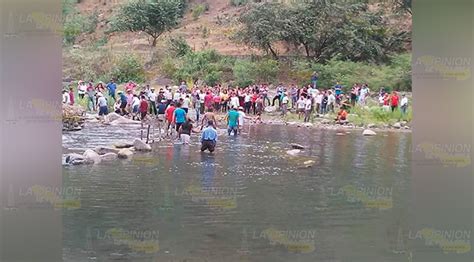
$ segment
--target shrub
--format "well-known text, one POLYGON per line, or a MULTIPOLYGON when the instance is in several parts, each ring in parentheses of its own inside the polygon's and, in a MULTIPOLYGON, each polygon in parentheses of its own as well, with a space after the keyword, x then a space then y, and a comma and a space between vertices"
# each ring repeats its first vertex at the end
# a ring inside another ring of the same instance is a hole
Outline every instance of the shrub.
POLYGON ((209 7, 210 6, 206 3, 207 4, 198 4, 193 7, 192 12, 192 16, 194 20, 196 20, 206 11, 208 11, 209 7))
POLYGON ((245 5, 250 1, 248 0, 231 0, 230 2, 231 6, 241 6, 245 5))
POLYGON ((271 59, 265 59, 258 61, 254 67, 255 67, 257 80, 263 82, 271 82, 275 81, 279 70, 279 65, 278 61, 271 59))
POLYGON ((237 85, 242 86, 247 86, 255 82, 256 78, 256 71, 255 64, 248 60, 236 60, 234 65, 233 70, 234 79, 237 85))
POLYGON ((114 65, 111 71, 111 75, 110 76, 120 83, 123 83, 131 80, 135 82, 145 82, 145 73, 142 62, 139 57, 132 55, 123 55, 118 58, 114 63, 114 65))
POLYGON ((185 39, 184 37, 180 36, 179 37, 175 37, 169 38, 168 43, 168 49, 174 54, 179 57, 181 57, 192 51, 191 47, 189 45, 185 39))

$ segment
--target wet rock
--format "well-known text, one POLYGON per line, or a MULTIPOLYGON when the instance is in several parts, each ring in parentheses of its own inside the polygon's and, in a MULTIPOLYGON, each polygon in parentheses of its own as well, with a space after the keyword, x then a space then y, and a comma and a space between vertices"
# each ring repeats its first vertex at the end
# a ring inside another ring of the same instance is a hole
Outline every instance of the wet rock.
POLYGON ((363 135, 366 136, 375 136, 376 134, 375 132, 369 129, 367 129, 363 131, 363 135))
POLYGON ((108 153, 113 153, 117 154, 120 150, 121 149, 108 147, 99 146, 95 148, 94 151, 100 155, 104 155, 108 153))
POLYGON ((372 129, 370 128, 375 128, 378 127, 374 124, 369 124, 368 123, 367 128, 372 129))
POLYGON ((134 147, 136 151, 150 151, 152 150, 151 146, 147 144, 141 140, 140 139, 136 139, 133 144, 133 148, 134 147))
POLYGON ((126 159, 131 157, 133 154, 133 153, 130 149, 126 148, 121 149, 118 153, 118 158, 122 159, 126 159))
POLYGON ((296 156, 301 153, 301 150, 299 149, 294 149, 292 150, 288 150, 287 153, 288 154, 292 156, 296 156))
POLYGON ((410 129, 410 128, 411 127, 407 126, 402 127, 407 130, 410 129))
POLYGON ((118 158, 118 154, 114 153, 107 153, 101 156, 100 157, 101 161, 112 161, 117 159, 118 158))
POLYGON ((321 124, 330 124, 333 122, 331 120, 327 119, 322 119, 321 124))
POLYGON ((303 125, 306 127, 311 127, 314 125, 311 123, 304 123, 303 125))
POLYGON ((268 106, 264 108, 265 112, 270 113, 276 111, 276 107, 274 106, 268 106))
POLYGON ((397 129, 400 129, 402 127, 401 124, 402 123, 398 123, 398 122, 394 124, 393 127, 397 129))
POLYGON ((336 133, 337 136, 345 136, 347 134, 343 133, 336 133))
POLYGON ((65 158, 65 162, 66 164, 75 165, 86 164, 87 162, 84 156, 76 153, 70 153, 72 154, 67 154, 65 158))
POLYGON ((306 148, 304 146, 294 143, 290 145, 292 146, 291 147, 294 149, 298 149, 303 150, 306 148))
POLYGON ((83 155, 85 159, 85 160, 93 162, 95 164, 100 163, 101 159, 99 154, 98 154, 94 151, 90 149, 87 149, 84 153, 83 155))
POLYGON ((134 144, 133 143, 125 142, 118 142, 114 144, 114 147, 120 149, 126 148, 130 148, 134 146, 134 144))
POLYGON ((308 160, 303 163, 305 167, 306 167, 308 168, 313 166, 316 162, 313 160, 308 160))

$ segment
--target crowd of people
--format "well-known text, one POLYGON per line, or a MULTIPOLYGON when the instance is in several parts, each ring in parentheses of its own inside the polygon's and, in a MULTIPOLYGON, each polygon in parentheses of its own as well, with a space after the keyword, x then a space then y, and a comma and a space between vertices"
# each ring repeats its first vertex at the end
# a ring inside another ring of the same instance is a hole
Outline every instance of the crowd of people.
MULTIPOLYGON (((299 118, 308 123, 314 117, 322 117, 327 114, 334 113, 336 123, 343 124, 348 122, 348 113, 353 107, 366 105, 368 98, 378 96, 372 93, 367 84, 354 84, 347 95, 342 85, 337 83, 331 88, 324 89, 317 86, 318 80, 317 74, 313 74, 310 85, 298 87, 295 83, 288 86, 281 84, 275 86, 264 84, 256 84, 245 87, 232 87, 197 85, 188 87, 184 81, 177 87, 164 86, 157 90, 149 85, 141 86, 131 81, 125 84, 124 90, 118 90, 117 85, 112 79, 107 84, 79 81, 77 87, 77 98, 86 102, 89 111, 98 113, 100 117, 109 114, 109 104, 113 106, 113 110, 120 115, 143 121, 152 119, 157 120, 160 129, 164 129, 167 136, 174 137, 174 129, 177 137, 185 144, 189 143, 190 137, 193 132, 202 132, 202 149, 213 151, 217 137, 216 130, 224 119, 229 135, 237 135, 241 133, 246 119, 261 123, 261 116, 264 111, 280 111, 283 118, 291 111, 297 114, 299 118)), ((389 93, 382 87, 378 93, 379 106, 388 111, 394 111, 400 109, 403 114, 407 114, 408 100, 404 93, 401 97, 396 91, 389 93)), ((77 100, 73 86, 63 91, 63 103, 74 105, 77 100)))

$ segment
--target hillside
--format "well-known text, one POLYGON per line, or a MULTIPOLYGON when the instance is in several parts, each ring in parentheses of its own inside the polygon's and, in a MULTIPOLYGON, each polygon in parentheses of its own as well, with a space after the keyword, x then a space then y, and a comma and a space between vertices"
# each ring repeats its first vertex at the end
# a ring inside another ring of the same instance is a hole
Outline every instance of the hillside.
MULTIPOLYGON (((236 21, 243 7, 234 7, 226 0, 194 0, 189 3, 189 10, 178 28, 160 37, 162 43, 167 36, 183 36, 191 47, 196 50, 200 50, 209 48, 214 49, 225 55, 247 55, 258 52, 245 46, 237 44, 230 39, 230 37, 236 27, 236 21), (192 16, 191 11, 195 4, 207 3, 210 8, 195 20, 192 16)), ((87 15, 96 11, 99 15, 99 22, 95 33, 83 35, 77 39, 76 43, 81 46, 86 46, 102 38, 107 27, 106 22, 112 15, 119 5, 128 0, 83 0, 77 6, 81 13, 87 15)), ((149 50, 149 43, 145 34, 135 33, 114 33, 109 36, 107 46, 115 51, 122 50, 126 52, 131 50, 140 51, 144 51, 149 50)))
MULTIPOLYGON (((183 20, 177 28, 166 34, 160 38, 162 44, 168 36, 183 36, 191 47, 195 50, 201 50, 210 48, 216 50, 223 55, 244 56, 258 53, 259 51, 234 42, 230 38, 239 25, 237 20, 244 8, 245 7, 232 7, 229 0, 190 0, 188 6, 188 11, 183 20), (193 19, 192 8, 199 4, 206 4, 209 8, 196 19, 193 19)), ((122 3, 128 0, 81 0, 77 7, 83 15, 88 15, 94 12, 98 13, 99 22, 96 31, 91 34, 84 34, 77 39, 76 43, 81 46, 86 46, 99 40, 105 36, 104 32, 107 27, 107 21, 122 3)), ((115 33, 108 36, 107 46, 115 52, 135 50, 136 51, 150 51, 149 43, 145 34, 135 33, 115 33)), ((411 30, 411 18, 406 18, 402 20, 398 19, 391 19, 393 26, 411 30)), ((281 55, 286 54, 289 49, 284 46, 280 45, 277 47, 281 55)))

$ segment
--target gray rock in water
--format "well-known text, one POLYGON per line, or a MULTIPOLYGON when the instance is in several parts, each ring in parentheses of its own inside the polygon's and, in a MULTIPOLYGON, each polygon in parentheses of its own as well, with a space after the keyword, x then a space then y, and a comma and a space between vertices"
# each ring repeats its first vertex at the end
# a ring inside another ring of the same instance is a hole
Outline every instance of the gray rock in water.
POLYGON ((396 123, 392 126, 397 129, 400 129, 402 127, 401 123, 397 123, 399 122, 396 123))
POLYGON ((100 157, 101 161, 112 161, 117 159, 118 158, 118 154, 114 153, 107 153, 101 156, 100 157))
POLYGON ((296 156, 301 153, 301 150, 299 149, 294 149, 292 150, 288 150, 287 153, 288 154, 292 156, 296 156))
POLYGON ((367 128, 371 129, 369 128, 374 128, 378 127, 374 124, 368 124, 367 127, 367 128))
POLYGON ((95 148, 94 151, 100 155, 104 155, 108 153, 113 153, 117 154, 120 150, 121 149, 108 147, 99 146, 95 148))
POLYGON ((118 119, 119 119, 123 117, 118 114, 114 112, 110 113, 105 117, 105 119, 107 122, 111 122, 118 119))
POLYGON ((70 153, 72 154, 67 154, 65 158, 65 163, 68 164, 74 165, 81 164, 85 164, 86 162, 85 157, 82 155, 75 153, 70 153))
POLYGON ((136 138, 133 144, 133 148, 134 147, 136 151, 150 151, 152 150, 151 146, 147 144, 141 140, 136 138))
POLYGON ((130 148, 134 146, 134 144, 133 143, 125 142, 118 142, 114 144, 114 147, 120 149, 126 148, 130 148))
POLYGON ((376 134, 375 132, 369 129, 367 129, 363 131, 363 135, 366 136, 375 136, 376 134))
POLYGON ((290 145, 292 146, 291 147, 294 149, 298 149, 303 150, 306 148, 304 146, 294 143, 290 145))
POLYGON ((94 151, 90 149, 87 149, 84 153, 83 155, 85 160, 87 161, 91 161, 95 164, 96 164, 100 163, 101 159, 99 154, 98 154, 94 151))
POLYGON ((130 149, 126 148, 121 149, 118 153, 118 158, 122 159, 126 159, 132 156, 133 154, 133 153, 130 149))
POLYGON ((308 160, 303 163, 306 168, 312 167, 316 162, 313 160, 308 160))

